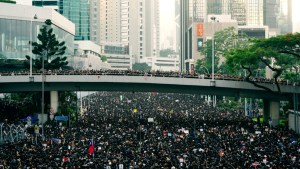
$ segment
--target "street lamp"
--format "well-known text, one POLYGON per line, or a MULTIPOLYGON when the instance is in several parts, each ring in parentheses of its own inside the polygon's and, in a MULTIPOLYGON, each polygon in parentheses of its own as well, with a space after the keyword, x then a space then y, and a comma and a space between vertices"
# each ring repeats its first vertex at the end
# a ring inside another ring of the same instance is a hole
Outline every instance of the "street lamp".
POLYGON ((44 88, 45 78, 44 73, 45 75, 44 66, 44 60, 45 54, 43 53, 42 57, 41 61, 42 59, 42 136, 44 139, 44 104, 45 100, 44 102, 45 99, 44 96, 45 98, 44 93, 45 89, 44 88))
POLYGON ((214 33, 215 29, 214 31, 214 25, 216 17, 212 16, 211 18, 212 22, 212 81, 211 85, 215 86, 213 85, 215 85, 214 78, 214 58, 215 56, 214 51, 214 46, 215 46, 214 42, 215 44, 214 39, 214 33))
MULTIPOLYGON (((214 65, 215 63, 214 64, 215 54, 214 50, 215 46, 214 37, 215 30, 214 25, 216 18, 217 17, 213 16, 211 17, 212 23, 212 75, 211 86, 215 86, 214 73, 214 65)), ((214 94, 213 99, 213 107, 217 106, 216 105, 216 97, 214 94)))
MULTIPOLYGON (((33 42, 32 38, 33 40, 32 36, 32 32, 33 26, 32 28, 33 22, 32 18, 31 20, 30 29, 30 44, 29 42, 30 48, 30 52, 29 50, 30 54, 30 79, 32 76, 32 56, 33 58, 32 53, 32 40, 33 42)), ((33 18, 33 19, 37 19, 37 15, 35 14, 33 18)))

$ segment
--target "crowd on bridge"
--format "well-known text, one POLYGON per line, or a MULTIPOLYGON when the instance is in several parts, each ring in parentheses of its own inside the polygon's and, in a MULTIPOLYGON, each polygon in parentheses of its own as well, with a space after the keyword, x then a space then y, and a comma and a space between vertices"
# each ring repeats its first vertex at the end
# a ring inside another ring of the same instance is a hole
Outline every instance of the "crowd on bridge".
MULTIPOLYGON (((194 78, 211 79, 212 75, 208 73, 204 74, 201 74, 194 71, 187 72, 173 71, 154 71, 128 70, 109 70, 105 69, 95 70, 62 70, 56 69, 58 70, 48 70, 43 73, 46 75, 96 75, 100 76, 105 75, 120 76, 133 76, 156 77, 162 77, 185 78, 194 78)), ((215 73, 214 75, 214 79, 219 80, 225 80, 242 81, 246 80, 244 76, 237 76, 220 73, 215 73)), ((27 76, 31 73, 27 71, 16 71, 12 72, 0 72, 0 76, 6 76, 25 75, 27 76)), ((270 79, 262 77, 251 77, 250 79, 253 81, 261 83, 274 83, 274 79, 270 79)), ((290 81, 283 79, 278 79, 279 84, 286 85, 294 85, 294 83, 290 81)), ((41 75, 42 71, 40 70, 36 70, 38 71, 33 71, 32 75, 41 75)), ((299 85, 298 81, 295 85, 299 85)))
POLYGON ((242 109, 230 109, 212 106, 208 99, 199 95, 181 94, 141 93, 98 92, 84 97, 83 104, 84 108, 78 122, 68 127, 60 125, 53 121, 45 126, 45 132, 44 139, 39 139, 35 142, 32 135, 28 133, 28 139, 12 144, 0 145, 0 167, 5 168, 102 168, 106 169, 149 168, 179 169, 190 168, 280 168, 300 168, 300 142, 299 135, 285 127, 271 127, 267 125, 254 122, 246 116, 242 109))

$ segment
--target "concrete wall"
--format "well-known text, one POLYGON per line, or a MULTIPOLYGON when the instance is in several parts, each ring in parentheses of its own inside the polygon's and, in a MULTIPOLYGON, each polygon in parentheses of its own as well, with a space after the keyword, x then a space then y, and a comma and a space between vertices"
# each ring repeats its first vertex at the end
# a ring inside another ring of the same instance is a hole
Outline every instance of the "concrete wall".
POLYGON ((299 114, 296 113, 296 117, 295 119, 294 113, 289 113, 289 117, 288 118, 289 122, 288 126, 290 130, 291 129, 295 131, 299 134, 300 132, 300 127, 299 129, 300 123, 300 118, 299 114), (295 128, 295 120, 296 122, 296 131, 295 128))

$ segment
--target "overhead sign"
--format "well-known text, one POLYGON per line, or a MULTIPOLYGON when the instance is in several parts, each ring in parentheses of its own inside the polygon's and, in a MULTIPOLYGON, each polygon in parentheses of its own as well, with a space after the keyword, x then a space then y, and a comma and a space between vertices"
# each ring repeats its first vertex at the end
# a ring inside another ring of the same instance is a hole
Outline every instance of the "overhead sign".
POLYGON ((67 121, 68 120, 68 116, 55 116, 55 120, 58 121, 67 121))

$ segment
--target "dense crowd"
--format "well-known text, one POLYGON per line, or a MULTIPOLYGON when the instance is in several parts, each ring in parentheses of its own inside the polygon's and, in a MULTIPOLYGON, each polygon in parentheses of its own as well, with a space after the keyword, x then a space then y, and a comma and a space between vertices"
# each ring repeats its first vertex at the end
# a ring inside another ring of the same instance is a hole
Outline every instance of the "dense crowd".
POLYGON ((20 119, 25 117, 25 115, 20 108, 23 107, 25 102, 17 102, 13 100, 8 100, 0 99, 0 123, 5 121, 6 120, 10 121, 11 122, 16 122, 20 119))
POLYGON ((272 127, 251 121, 242 110, 232 110, 210 106, 211 104, 201 96, 184 94, 140 93, 118 93, 98 92, 85 97, 83 101, 84 111, 77 122, 70 127, 59 125, 54 121, 45 125, 45 132, 44 139, 38 138, 37 144, 34 140, 34 135, 28 134, 27 139, 13 144, 0 145, 0 168, 101 168, 107 169, 138 168, 164 168, 169 169, 178 168, 300 168, 300 151, 299 136, 292 131, 282 127, 272 127))
MULTIPOLYGON (((134 76, 141 76, 158 77, 162 77, 185 78, 196 78, 211 79, 212 75, 207 73, 205 74, 200 74, 196 72, 192 71, 191 72, 169 71, 150 71, 128 70, 113 70, 101 69, 99 70, 50 70, 43 72, 47 75, 111 75, 134 76)), ((219 80, 223 80, 244 81, 245 77, 241 76, 237 76, 219 73, 215 73, 214 75, 214 79, 219 80)), ((0 72, 0 76, 6 76, 25 75, 29 75, 29 71, 22 71, 14 72, 8 71, 10 72, 0 72)), ((255 81, 261 83, 274 83, 274 79, 270 79, 262 77, 251 77, 250 79, 251 81, 255 81)), ((278 83, 284 85, 299 85, 299 83, 294 83, 290 81, 283 79, 278 79, 278 83)), ((33 75, 41 75, 42 71, 38 70, 33 72, 33 75)))

